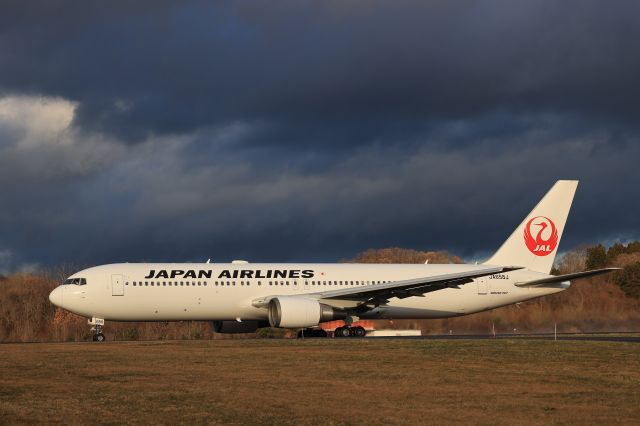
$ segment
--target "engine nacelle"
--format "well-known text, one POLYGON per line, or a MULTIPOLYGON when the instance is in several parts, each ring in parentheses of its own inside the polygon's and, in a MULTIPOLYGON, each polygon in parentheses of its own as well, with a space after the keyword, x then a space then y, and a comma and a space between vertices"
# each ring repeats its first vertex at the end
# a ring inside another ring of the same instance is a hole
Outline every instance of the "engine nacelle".
POLYGON ((268 310, 269 322, 272 327, 291 328, 296 328, 317 326, 321 322, 336 320, 346 318, 346 312, 337 309, 328 305, 320 303, 317 300, 298 297, 285 297, 272 298, 269 302, 268 310))
POLYGON ((267 327, 270 325, 265 321, 250 321, 244 321, 240 322, 236 321, 210 321, 214 331, 218 333, 254 333, 259 328, 267 327))

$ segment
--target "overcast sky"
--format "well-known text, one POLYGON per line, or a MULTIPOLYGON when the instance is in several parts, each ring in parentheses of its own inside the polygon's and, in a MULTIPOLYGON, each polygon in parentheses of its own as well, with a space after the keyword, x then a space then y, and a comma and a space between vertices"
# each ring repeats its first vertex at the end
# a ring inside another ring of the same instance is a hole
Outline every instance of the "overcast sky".
POLYGON ((454 252, 471 261, 493 252, 557 179, 581 179, 560 251, 587 243, 635 239, 639 237, 640 149, 640 3, 629 1, 337 1, 209 2, 48 2, 0 1, 0 272, 65 263, 88 265, 124 261, 226 261, 239 258, 255 261, 336 261, 368 248, 393 246, 454 252))

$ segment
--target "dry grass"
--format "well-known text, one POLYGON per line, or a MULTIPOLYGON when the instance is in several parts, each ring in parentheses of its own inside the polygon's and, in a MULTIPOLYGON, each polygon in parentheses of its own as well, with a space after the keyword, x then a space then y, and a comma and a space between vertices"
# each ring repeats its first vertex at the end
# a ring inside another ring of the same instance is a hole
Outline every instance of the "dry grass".
POLYGON ((501 423, 609 423, 638 424, 640 420, 640 345, 631 343, 563 342, 519 340, 458 341, 389 340, 224 340, 218 341, 37 344, 0 344, 0 423, 32 422, 37 423, 251 423, 272 424, 501 423))

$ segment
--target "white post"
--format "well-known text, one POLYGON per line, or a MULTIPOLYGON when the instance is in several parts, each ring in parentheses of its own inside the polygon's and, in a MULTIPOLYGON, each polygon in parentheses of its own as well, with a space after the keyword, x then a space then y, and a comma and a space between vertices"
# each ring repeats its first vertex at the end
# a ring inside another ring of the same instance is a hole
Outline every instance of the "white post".
POLYGON ((554 341, 557 341, 557 324, 558 323, 554 322, 554 341))

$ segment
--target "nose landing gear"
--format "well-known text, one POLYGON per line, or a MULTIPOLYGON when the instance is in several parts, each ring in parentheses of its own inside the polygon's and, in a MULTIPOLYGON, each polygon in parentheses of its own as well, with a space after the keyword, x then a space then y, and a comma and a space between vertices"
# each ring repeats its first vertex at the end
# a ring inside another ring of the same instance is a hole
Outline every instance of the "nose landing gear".
POLYGON ((96 342, 102 342, 106 340, 105 336, 102 332, 104 325, 104 319, 98 318, 93 317, 92 319, 88 321, 88 324, 91 325, 91 332, 93 333, 92 340, 96 342))

